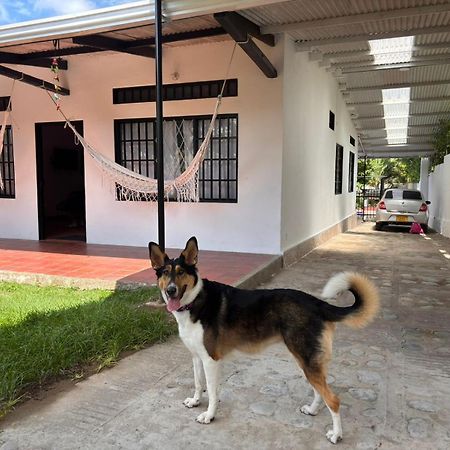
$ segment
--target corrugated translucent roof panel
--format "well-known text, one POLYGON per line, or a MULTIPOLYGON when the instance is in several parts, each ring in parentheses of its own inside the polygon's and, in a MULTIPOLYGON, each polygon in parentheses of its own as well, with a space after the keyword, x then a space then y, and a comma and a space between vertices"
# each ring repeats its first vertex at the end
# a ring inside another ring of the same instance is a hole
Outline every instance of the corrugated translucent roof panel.
POLYGON ((416 125, 435 124, 442 120, 449 119, 449 113, 447 112, 448 113, 444 113, 434 116, 436 115, 415 116, 410 116, 409 121, 409 125, 416 125))
MULTIPOLYGON (((416 45, 429 45, 433 44, 449 42, 450 40, 450 29, 449 32, 445 32, 429 34, 421 35, 416 36, 415 41, 416 45)), ((444 25, 448 27, 448 23, 444 25)))
POLYGON ((385 128, 385 123, 384 119, 357 119, 356 122, 360 127, 362 129, 366 128, 369 129, 376 129, 385 128))
POLYGON ((450 96, 450 84, 444 85, 433 85, 425 86, 413 87, 411 91, 411 98, 414 99, 425 98, 429 97, 434 98, 441 98, 450 96))
POLYGON ((381 139, 386 138, 386 130, 382 128, 381 129, 367 130, 364 131, 364 136, 367 138, 379 138, 381 139))
POLYGON ((408 136, 414 137, 419 136, 427 136, 433 133, 434 130, 436 129, 437 125, 432 125, 428 127, 422 127, 418 128, 410 127, 408 131, 408 136))
POLYGON ((382 97, 381 90, 372 90, 370 91, 359 91, 351 92, 350 94, 346 99, 348 98, 347 102, 351 103, 370 102, 380 102, 382 101, 382 97))
POLYGON ((425 114, 439 112, 444 111, 448 111, 450 114, 450 99, 445 101, 439 102, 434 101, 419 103, 412 103, 410 107, 410 114, 425 114))
POLYGON ((379 116, 383 115, 384 109, 382 105, 367 105, 363 106, 357 106, 358 114, 365 117, 366 116, 379 116))

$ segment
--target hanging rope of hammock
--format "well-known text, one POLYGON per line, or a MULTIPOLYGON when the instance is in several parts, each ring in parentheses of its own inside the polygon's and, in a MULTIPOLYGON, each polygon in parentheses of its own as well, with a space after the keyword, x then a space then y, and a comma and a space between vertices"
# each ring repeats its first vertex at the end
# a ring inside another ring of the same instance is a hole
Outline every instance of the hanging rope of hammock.
MULTIPOLYGON (((194 156, 186 155, 183 150, 186 143, 182 142, 171 152, 174 166, 169 171, 173 177, 164 181, 164 196, 182 202, 194 202, 199 201, 199 173, 200 167, 210 147, 210 141, 215 129, 216 121, 236 47, 235 43, 231 55, 222 87, 217 99, 211 119, 204 138, 194 156), (177 155, 176 159, 173 155, 177 155)), ((103 153, 96 149, 79 133, 63 111, 58 94, 52 94, 46 91, 64 120, 86 152, 96 163, 105 177, 109 179, 118 194, 118 198, 125 200, 142 200, 157 201, 157 179, 148 177, 134 171, 106 157, 103 153)), ((56 73, 55 80, 57 80, 57 67, 52 66, 52 71, 56 73)))

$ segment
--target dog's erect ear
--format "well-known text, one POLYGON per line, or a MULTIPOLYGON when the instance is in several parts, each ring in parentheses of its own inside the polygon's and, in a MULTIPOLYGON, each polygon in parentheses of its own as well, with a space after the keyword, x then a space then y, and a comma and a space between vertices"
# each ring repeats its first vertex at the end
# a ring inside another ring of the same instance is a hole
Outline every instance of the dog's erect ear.
POLYGON ((151 262, 152 268, 156 270, 164 266, 166 261, 168 258, 166 254, 162 251, 158 244, 157 244, 153 242, 149 242, 148 246, 149 250, 149 255, 151 262))
POLYGON ((187 242, 186 246, 184 250, 181 254, 184 258, 187 265, 196 265, 198 261, 198 246, 196 237, 191 237, 187 242))

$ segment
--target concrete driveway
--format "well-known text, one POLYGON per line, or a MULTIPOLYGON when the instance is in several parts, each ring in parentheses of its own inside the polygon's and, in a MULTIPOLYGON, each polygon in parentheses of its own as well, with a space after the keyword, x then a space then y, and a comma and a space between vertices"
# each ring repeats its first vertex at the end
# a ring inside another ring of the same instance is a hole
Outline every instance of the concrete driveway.
MULTIPOLYGON (((294 266, 285 269, 265 285, 269 287, 292 287, 319 294, 326 280, 337 271, 357 270, 367 274, 379 285, 382 295, 382 310, 377 321, 366 329, 357 331, 338 326, 329 380, 333 389, 341 396, 344 439, 337 449, 450 449, 450 327, 450 241, 434 233, 426 237, 399 232, 374 232, 370 224, 364 224, 335 238, 311 253, 294 266)), ((238 354, 235 359, 223 364, 221 402, 216 420, 211 425, 201 425, 194 422, 199 410, 188 410, 182 404, 183 399, 192 394, 193 379, 190 358, 177 337, 169 343, 155 346, 124 359, 115 367, 78 384, 57 386, 44 400, 27 402, 0 424, 0 449, 255 449, 328 449, 333 446, 325 439, 325 431, 332 424, 328 410, 322 409, 315 418, 299 413, 300 406, 312 399, 312 393, 289 354, 280 346, 272 347, 260 355, 248 357, 238 354)))

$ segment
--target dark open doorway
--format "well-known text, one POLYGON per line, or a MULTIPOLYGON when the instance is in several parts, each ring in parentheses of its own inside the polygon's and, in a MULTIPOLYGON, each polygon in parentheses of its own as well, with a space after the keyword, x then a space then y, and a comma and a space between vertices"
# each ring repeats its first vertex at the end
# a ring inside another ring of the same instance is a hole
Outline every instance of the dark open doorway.
MULTIPOLYGON (((47 239, 86 240, 85 213, 84 155, 82 145, 76 144, 73 132, 65 126, 64 121, 55 123, 36 123, 37 178, 38 187, 39 239, 47 239)), ((73 122, 79 134, 83 134, 83 121, 73 122)))

